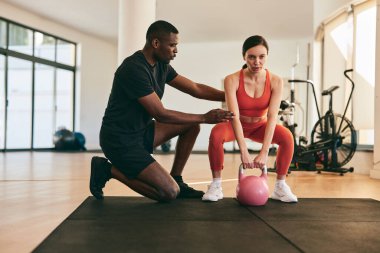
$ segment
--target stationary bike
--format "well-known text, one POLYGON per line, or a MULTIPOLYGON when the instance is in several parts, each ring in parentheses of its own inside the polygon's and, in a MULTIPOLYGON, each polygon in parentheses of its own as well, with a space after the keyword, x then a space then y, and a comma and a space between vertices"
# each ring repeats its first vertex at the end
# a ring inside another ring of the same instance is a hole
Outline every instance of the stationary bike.
MULTIPOLYGON (((292 133, 294 142, 294 152, 292 162, 289 171, 316 171, 320 173, 323 171, 340 173, 341 176, 345 173, 354 171, 354 167, 346 168, 341 167, 350 161, 356 151, 357 143, 357 134, 352 122, 345 117, 352 95, 355 85, 353 81, 347 74, 354 70, 350 69, 343 72, 351 84, 351 91, 343 115, 333 112, 333 92, 339 88, 339 86, 333 86, 322 92, 322 96, 329 96, 329 108, 325 114, 321 116, 316 96, 313 82, 309 80, 289 80, 288 83, 304 83, 309 84, 312 88, 315 103, 318 115, 318 120, 314 126, 311 133, 311 142, 308 146, 306 137, 300 136, 297 141, 295 130, 296 126, 294 122, 294 89, 291 89, 291 101, 281 101, 280 112, 280 119, 283 123, 292 133)), ((274 168, 269 171, 276 171, 274 168)))

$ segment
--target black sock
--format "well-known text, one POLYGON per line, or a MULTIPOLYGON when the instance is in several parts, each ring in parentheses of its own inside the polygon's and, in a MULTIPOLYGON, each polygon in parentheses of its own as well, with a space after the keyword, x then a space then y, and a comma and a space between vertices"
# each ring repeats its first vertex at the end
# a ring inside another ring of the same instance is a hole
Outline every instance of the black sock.
POLYGON ((178 183, 183 183, 183 181, 182 176, 172 176, 174 180, 178 183))

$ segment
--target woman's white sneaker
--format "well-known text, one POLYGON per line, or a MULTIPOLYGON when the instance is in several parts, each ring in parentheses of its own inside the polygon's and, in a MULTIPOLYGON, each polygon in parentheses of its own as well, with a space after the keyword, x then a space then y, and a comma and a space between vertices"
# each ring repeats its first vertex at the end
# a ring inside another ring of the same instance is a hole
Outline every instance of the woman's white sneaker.
POLYGON ((213 184, 212 184, 208 186, 208 188, 207 192, 203 195, 202 200, 205 201, 213 201, 213 202, 217 201, 221 199, 223 199, 223 195, 222 188, 221 186, 217 186, 213 184))
POLYGON ((290 188, 286 183, 281 184, 277 184, 276 182, 274 191, 271 197, 272 199, 279 200, 283 202, 287 202, 289 203, 294 202, 298 202, 298 198, 293 194, 290 188))

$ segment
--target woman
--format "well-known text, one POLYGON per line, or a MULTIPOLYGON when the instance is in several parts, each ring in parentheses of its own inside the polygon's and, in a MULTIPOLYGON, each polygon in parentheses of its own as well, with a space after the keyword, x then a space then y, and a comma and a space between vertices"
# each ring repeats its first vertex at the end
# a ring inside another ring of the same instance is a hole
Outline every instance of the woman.
POLYGON ((209 157, 213 180, 207 192, 203 195, 202 200, 207 201, 217 201, 223 198, 221 183, 221 172, 223 168, 224 158, 223 144, 236 139, 240 149, 241 159, 244 168, 262 168, 267 165, 268 153, 271 143, 275 143, 279 145, 276 162, 277 171, 277 178, 274 191, 271 198, 285 202, 298 202, 297 198, 291 191, 285 180, 290 163, 292 159, 294 147, 293 138, 291 132, 283 126, 277 124, 278 111, 281 100, 283 83, 281 78, 271 73, 264 67, 268 53, 268 45, 265 39, 261 36, 256 35, 248 38, 243 45, 243 57, 246 63, 242 69, 226 77, 224 83, 226 101, 228 109, 233 112, 235 116, 231 122, 218 123, 211 131, 209 145, 209 157), (260 153, 253 159, 249 153, 244 138, 248 138, 252 140, 263 144, 260 153))

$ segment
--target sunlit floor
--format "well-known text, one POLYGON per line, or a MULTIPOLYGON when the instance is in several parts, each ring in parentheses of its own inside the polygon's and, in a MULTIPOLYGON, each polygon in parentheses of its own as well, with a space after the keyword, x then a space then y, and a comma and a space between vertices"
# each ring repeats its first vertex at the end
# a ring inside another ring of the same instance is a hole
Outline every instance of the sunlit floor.
MULTIPOLYGON (((102 155, 98 153, 66 153, 44 152, 10 152, 0 154, 0 252, 30 252, 72 212, 90 195, 88 188, 90 162, 92 155, 102 155)), ((354 156, 355 173, 348 173, 343 176, 335 173, 293 172, 287 177, 287 181, 296 195, 300 198, 369 198, 380 200, 380 180, 371 179, 368 175, 357 173, 363 171, 363 167, 372 164, 371 158, 372 154, 359 155, 354 156)), ((192 154, 189 160, 183 175, 186 182, 198 189, 206 190, 211 177, 207 154, 192 154)), ((240 154, 226 154, 225 161, 225 168, 223 176, 223 189, 225 197, 234 197, 237 183, 238 167, 240 160, 240 154)), ((115 180, 111 180, 104 189, 106 196, 138 196, 134 192, 115 180)), ((169 169, 173 160, 173 154, 164 154, 154 156, 163 166, 169 169)), ((276 175, 269 172, 269 186, 272 191, 276 175)), ((271 157, 271 162, 275 159, 271 157)))

